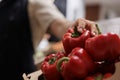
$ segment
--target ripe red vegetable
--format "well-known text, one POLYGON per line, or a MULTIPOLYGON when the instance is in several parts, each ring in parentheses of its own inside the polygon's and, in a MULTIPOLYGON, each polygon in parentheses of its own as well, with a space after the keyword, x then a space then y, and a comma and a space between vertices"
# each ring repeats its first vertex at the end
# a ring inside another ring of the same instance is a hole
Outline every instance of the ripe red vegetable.
POLYGON ((65 80, 77 80, 78 78, 78 80, 83 78, 87 76, 88 73, 93 71, 94 67, 94 64, 92 60, 89 56, 85 51, 83 48, 82 48, 76 47, 78 48, 74 48, 70 54, 69 53, 68 57, 64 57, 60 59, 59 60, 57 64, 57 68, 59 72, 60 71, 62 75, 65 80))
POLYGON ((43 75, 44 75, 46 80, 61 80, 61 76, 59 72, 57 71, 56 66, 58 59, 62 58, 63 56, 64 58, 64 53, 62 52, 56 52, 58 53, 48 55, 42 63, 40 69, 41 67, 41 69, 43 73, 43 75))
POLYGON ((69 30, 68 28, 68 32, 64 34, 62 41, 63 45, 64 48, 67 55, 71 52, 73 48, 78 47, 82 47, 83 49, 85 45, 85 41, 91 36, 90 31, 87 30, 82 33, 79 33, 76 29, 76 27, 74 30, 70 28, 69 30))
POLYGON ((93 59, 96 61, 102 61, 106 60, 111 62, 112 60, 112 62, 119 58, 120 54, 120 39, 118 35, 113 33, 107 33, 105 34, 101 34, 97 36, 95 36, 86 40, 85 47, 85 48, 87 52, 92 58, 93 59))
POLYGON ((64 80, 76 80, 81 79, 87 76, 88 72, 87 73, 87 68, 85 64, 82 59, 81 59, 77 56, 72 56, 69 58, 70 57, 65 57, 61 58, 58 62, 58 66, 57 64, 58 68, 58 70, 59 70, 64 80))
POLYGON ((87 67, 89 73, 93 73, 95 69, 95 64, 93 60, 92 59, 85 50, 85 49, 79 47, 75 47, 77 48, 74 48, 70 54, 68 55, 69 57, 73 56, 77 56, 82 59, 85 64, 87 67))

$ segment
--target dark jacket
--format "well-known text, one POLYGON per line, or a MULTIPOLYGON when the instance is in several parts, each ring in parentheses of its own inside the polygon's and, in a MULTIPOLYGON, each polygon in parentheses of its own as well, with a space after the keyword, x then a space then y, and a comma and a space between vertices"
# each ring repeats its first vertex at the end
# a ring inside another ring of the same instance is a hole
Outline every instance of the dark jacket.
POLYGON ((4 80, 22 80, 22 75, 25 71, 25 73, 30 73, 36 70, 35 66, 33 62, 33 53, 34 53, 32 41, 31 36, 29 21, 28 13, 27 10, 28 0, 4 0, 4 1, 0 3, 0 73, 2 74, 0 78, 4 80), (7 77, 2 78, 4 77, 2 76, 9 76, 9 78, 7 77))

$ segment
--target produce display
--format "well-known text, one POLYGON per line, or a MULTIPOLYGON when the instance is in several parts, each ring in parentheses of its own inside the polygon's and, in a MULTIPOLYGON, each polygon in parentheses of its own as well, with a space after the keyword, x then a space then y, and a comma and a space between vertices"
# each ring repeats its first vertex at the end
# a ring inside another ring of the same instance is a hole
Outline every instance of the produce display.
POLYGON ((101 33, 97 25, 96 26, 99 34, 92 35, 91 31, 90 30, 86 28, 82 29, 82 31, 79 31, 79 29, 77 26, 69 28, 68 30, 64 35, 62 41, 64 49, 64 51, 61 51, 56 53, 52 53, 46 56, 40 67, 41 71, 42 69, 43 75, 45 80, 102 80, 106 79, 110 77, 114 74, 115 70, 115 63, 119 61, 120 55, 120 39, 118 35, 114 33, 111 32, 104 34, 101 33))

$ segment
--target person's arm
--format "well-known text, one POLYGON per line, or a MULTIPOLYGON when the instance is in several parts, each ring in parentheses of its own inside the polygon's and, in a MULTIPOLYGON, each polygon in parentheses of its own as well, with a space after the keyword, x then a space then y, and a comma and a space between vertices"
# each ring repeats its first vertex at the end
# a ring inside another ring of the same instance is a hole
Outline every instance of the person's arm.
POLYGON ((65 33, 70 26, 71 28, 72 22, 70 22, 66 20, 58 20, 60 19, 56 20, 53 21, 48 29, 48 31, 49 33, 54 35, 55 36, 60 39, 62 39, 62 37, 65 33))
POLYGON ((43 36, 47 31, 53 34, 57 37, 61 39, 62 37, 62 36, 66 30, 67 29, 66 20, 62 13, 59 12, 59 11, 51 0, 30 0, 29 3, 28 8, 30 20, 31 26, 32 35, 34 47, 35 49, 38 45, 43 36))
POLYGON ((63 35, 66 31, 68 27, 73 26, 74 28, 74 26, 78 26, 79 29, 78 30, 82 29, 81 28, 82 27, 83 30, 83 28, 87 28, 94 33, 98 34, 98 32, 95 26, 96 24, 94 22, 83 19, 79 19, 74 22, 74 24, 75 25, 71 25, 73 24, 73 22, 68 22, 60 11, 59 11, 51 0, 30 0, 29 2, 28 9, 29 7, 29 12, 31 27, 32 34, 34 47, 35 48, 37 47, 40 41, 46 32, 49 32, 54 35, 60 39, 61 39, 63 35), (86 24, 82 26, 80 26, 82 25, 80 24, 86 24), (88 25, 90 26, 87 26, 88 25))

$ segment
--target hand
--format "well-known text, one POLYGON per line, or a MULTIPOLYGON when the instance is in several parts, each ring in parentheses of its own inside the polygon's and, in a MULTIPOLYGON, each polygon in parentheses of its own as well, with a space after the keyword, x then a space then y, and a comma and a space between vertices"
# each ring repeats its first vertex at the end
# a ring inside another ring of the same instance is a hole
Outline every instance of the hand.
POLYGON ((92 36, 98 35, 99 33, 97 26, 97 24, 95 22, 81 18, 77 19, 73 25, 74 28, 76 26, 77 27, 77 31, 81 33, 85 30, 89 30, 91 32, 92 36))

